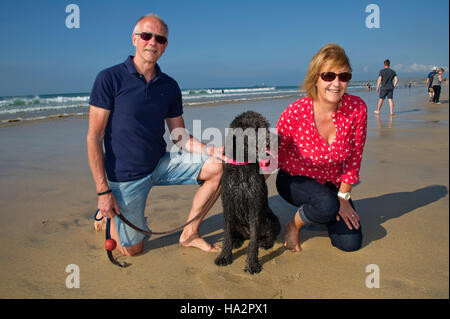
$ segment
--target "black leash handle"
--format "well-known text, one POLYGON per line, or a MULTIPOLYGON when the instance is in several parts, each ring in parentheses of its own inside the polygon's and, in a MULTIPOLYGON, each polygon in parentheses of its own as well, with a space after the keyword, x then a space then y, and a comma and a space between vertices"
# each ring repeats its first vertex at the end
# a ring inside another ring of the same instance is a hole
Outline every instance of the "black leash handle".
MULTIPOLYGON (((109 260, 114 264, 120 267, 125 268, 131 265, 131 264, 124 262, 120 262, 116 260, 112 254, 112 251, 107 249, 106 249, 109 260)), ((107 218, 107 228, 105 234, 106 232, 106 240, 111 239, 110 234, 110 218, 107 218)))

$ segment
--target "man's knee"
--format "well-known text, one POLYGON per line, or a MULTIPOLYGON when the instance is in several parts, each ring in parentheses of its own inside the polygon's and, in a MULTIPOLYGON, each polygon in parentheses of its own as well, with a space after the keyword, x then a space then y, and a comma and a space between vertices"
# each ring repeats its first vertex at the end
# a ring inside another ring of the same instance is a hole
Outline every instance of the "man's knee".
POLYGON ((198 179, 206 181, 212 181, 219 182, 222 175, 223 169, 223 165, 221 161, 215 158, 211 157, 205 162, 205 163, 202 168, 199 175, 198 179))
POLYGON ((143 243, 141 240, 141 242, 135 245, 127 247, 120 247, 121 254, 125 256, 133 256, 142 253, 143 247, 143 243))

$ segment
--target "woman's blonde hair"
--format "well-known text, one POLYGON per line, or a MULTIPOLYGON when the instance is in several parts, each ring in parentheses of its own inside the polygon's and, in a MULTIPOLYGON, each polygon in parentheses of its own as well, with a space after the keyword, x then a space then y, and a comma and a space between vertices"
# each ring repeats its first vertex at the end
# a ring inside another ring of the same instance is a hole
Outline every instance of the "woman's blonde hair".
POLYGON ((348 67, 350 73, 352 71, 349 59, 345 52, 343 48, 337 44, 332 43, 326 45, 319 50, 312 59, 309 66, 304 82, 302 86, 310 98, 315 99, 317 96, 317 91, 316 84, 322 70, 326 67, 330 68, 337 67, 348 67))

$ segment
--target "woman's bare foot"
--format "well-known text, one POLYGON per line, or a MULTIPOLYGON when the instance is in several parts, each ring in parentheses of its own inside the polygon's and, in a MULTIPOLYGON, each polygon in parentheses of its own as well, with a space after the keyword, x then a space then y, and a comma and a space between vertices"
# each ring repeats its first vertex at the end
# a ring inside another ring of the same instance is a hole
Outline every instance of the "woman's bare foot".
POLYGON ((187 247, 193 247, 201 249, 202 251, 209 252, 218 252, 220 251, 220 247, 216 244, 212 245, 208 243, 202 238, 198 235, 192 235, 192 236, 185 238, 180 237, 180 242, 179 240, 180 245, 187 247))
POLYGON ((284 247, 294 252, 298 252, 302 250, 299 243, 299 239, 298 234, 299 236, 299 230, 295 225, 295 224, 294 220, 292 220, 286 225, 284 241, 284 247))

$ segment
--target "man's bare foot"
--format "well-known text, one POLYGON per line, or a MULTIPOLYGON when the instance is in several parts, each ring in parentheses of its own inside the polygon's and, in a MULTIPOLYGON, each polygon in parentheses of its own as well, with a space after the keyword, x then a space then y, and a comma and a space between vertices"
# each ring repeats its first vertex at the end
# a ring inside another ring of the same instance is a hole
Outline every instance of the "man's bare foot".
POLYGON ((187 247, 193 247, 201 249, 202 251, 209 252, 219 252, 220 250, 220 246, 216 245, 217 244, 212 245, 206 242, 204 239, 197 235, 191 235, 193 236, 186 238, 188 239, 182 239, 180 236, 180 242, 179 240, 180 245, 187 247))
POLYGON ((379 114, 380 112, 376 110, 374 112, 375 114, 379 114))
POLYGON ((302 250, 301 249, 299 242, 299 237, 298 239, 299 230, 295 227, 295 223, 292 219, 286 226, 285 234, 284 241, 285 239, 284 246, 286 248, 294 252, 298 252, 302 250))

